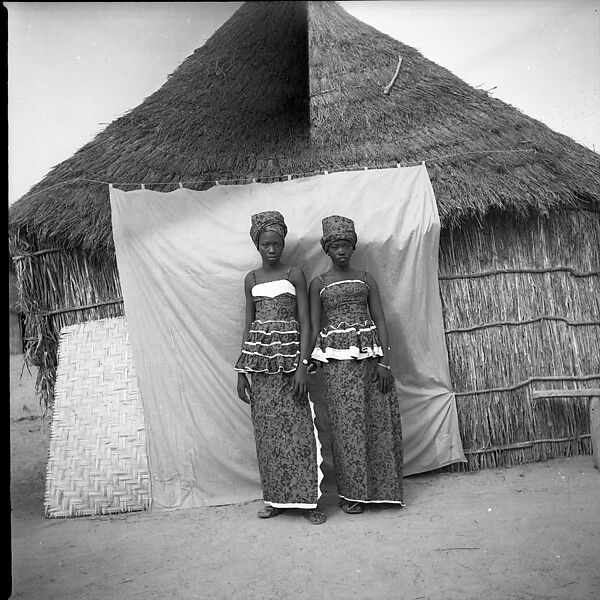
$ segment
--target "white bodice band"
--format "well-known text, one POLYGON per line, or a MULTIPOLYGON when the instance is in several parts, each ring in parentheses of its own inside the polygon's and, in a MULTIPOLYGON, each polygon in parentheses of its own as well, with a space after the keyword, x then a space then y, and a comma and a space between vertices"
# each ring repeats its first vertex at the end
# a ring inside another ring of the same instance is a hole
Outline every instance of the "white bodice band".
POLYGON ((295 296, 296 292, 294 285, 288 279, 280 279, 255 285, 252 289, 252 295, 255 297, 269 297, 273 298, 284 293, 289 293, 295 296))
POLYGON ((343 280, 337 281, 327 284, 325 284, 323 288, 320 290, 319 295, 323 295, 322 294, 326 289, 339 284, 352 283, 360 283, 364 284, 367 288, 368 290, 369 286, 365 281, 356 279, 349 279, 347 280, 343 280))

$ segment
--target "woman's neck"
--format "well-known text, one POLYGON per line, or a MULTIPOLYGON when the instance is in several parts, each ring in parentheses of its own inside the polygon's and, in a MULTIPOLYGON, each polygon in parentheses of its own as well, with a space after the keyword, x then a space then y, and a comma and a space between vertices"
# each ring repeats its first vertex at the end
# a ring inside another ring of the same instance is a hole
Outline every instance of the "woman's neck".
POLYGON ((359 272, 349 266, 339 267, 333 265, 328 271, 323 274, 324 276, 329 277, 335 280, 339 280, 352 279, 356 278, 359 274, 359 272))
POLYGON ((266 282, 282 278, 281 276, 286 272, 287 267, 288 266, 280 262, 275 264, 263 264, 256 272, 260 275, 260 279, 264 281, 261 282, 266 282))
POLYGON ((266 273, 272 273, 270 274, 276 273, 284 269, 285 269, 285 265, 283 263, 279 262, 274 264, 268 263, 263 262, 262 265, 261 270, 266 273))

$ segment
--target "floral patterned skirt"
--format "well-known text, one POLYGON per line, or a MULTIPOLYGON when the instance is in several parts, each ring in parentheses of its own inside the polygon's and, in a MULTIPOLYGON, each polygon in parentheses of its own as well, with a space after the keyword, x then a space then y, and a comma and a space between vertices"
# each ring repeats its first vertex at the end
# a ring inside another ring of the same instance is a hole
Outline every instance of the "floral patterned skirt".
POLYGON ((364 502, 403 503, 403 456, 401 419, 395 386, 386 394, 382 394, 373 380, 377 366, 377 359, 358 360, 331 360, 323 365, 325 386, 325 395, 328 406, 332 451, 338 495, 348 500, 364 502))
POLYGON ((314 408, 311 401, 306 397, 299 400, 295 399, 292 394, 293 374, 280 372, 274 374, 252 373, 251 390, 251 415, 254 429, 259 469, 265 502, 279 508, 315 508, 321 494, 320 484, 323 477, 321 469, 322 458, 321 447, 316 429, 314 408))

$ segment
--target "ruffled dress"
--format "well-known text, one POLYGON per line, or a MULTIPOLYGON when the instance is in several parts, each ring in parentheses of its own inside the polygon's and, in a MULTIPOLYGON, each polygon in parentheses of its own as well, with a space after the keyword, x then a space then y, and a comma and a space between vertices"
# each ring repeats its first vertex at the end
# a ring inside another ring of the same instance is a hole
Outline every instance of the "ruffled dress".
POLYGON ((299 363, 300 347, 299 325, 296 319, 297 309, 295 286, 287 279, 253 285, 252 294, 255 306, 255 319, 252 324, 247 338, 244 342, 241 354, 234 368, 239 372, 275 374, 279 372, 294 373, 299 363))
POLYGON ((383 355, 375 323, 371 320, 368 310, 368 299, 369 287, 365 281, 357 279, 334 282, 324 286, 320 293, 323 315, 325 324, 319 335, 312 355, 313 359, 328 363, 330 359, 341 360, 373 358, 383 355))
POLYGON ((323 363, 325 394, 328 410, 332 452, 338 495, 350 501, 392 503, 403 504, 403 457, 401 417, 394 384, 387 394, 380 392, 375 377, 378 359, 383 354, 375 323, 371 319, 368 307, 369 287, 365 279, 344 280, 325 285, 320 292, 323 325, 311 357, 323 363))
POLYGON ((316 427, 314 406, 309 398, 295 399, 292 391, 294 374, 299 363, 300 351, 300 338, 295 287, 288 279, 284 279, 253 285, 252 292, 256 315, 235 366, 236 371, 251 374, 250 406, 255 438, 259 470, 265 503, 280 508, 315 508, 321 494, 320 485, 323 478, 321 447, 316 427))

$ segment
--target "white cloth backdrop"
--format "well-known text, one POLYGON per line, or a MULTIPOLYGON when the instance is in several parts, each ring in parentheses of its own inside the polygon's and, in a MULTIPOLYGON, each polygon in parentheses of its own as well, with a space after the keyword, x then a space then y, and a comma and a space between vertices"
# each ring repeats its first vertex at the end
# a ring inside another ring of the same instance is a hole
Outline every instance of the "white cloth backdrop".
POLYGON ((439 220, 434 195, 425 165, 417 167, 334 173, 268 184, 219 185, 201 193, 181 188, 169 193, 140 190, 125 192, 110 187, 114 239, 126 316, 145 414, 153 506, 169 508, 234 503, 262 497, 249 409, 237 398, 234 365, 240 350, 244 313, 243 278, 248 271, 260 265, 260 257, 249 236, 250 214, 273 209, 281 211, 289 228, 283 261, 303 266, 308 281, 330 265, 320 246, 321 218, 337 213, 354 219, 359 240, 352 265, 367 270, 378 280, 389 330, 393 370, 396 377, 403 421, 406 475, 427 471, 464 459, 448 366, 437 277, 438 265, 439 220))

